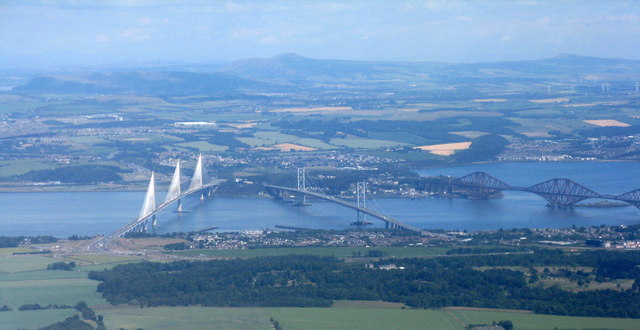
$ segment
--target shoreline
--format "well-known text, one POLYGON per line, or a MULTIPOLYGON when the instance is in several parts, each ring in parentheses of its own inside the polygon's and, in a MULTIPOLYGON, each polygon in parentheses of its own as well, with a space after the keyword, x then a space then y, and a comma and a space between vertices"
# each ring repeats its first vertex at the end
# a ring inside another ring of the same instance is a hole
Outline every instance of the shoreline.
MULTIPOLYGON (((10 185, 12 182, 0 182, 0 193, 40 193, 85 192, 139 192, 146 191, 147 187, 146 183, 139 185, 107 185, 103 184, 93 185, 78 185, 72 184, 66 185, 62 184, 52 185, 37 185, 33 183, 25 183, 25 185, 16 185, 10 188, 5 186, 10 185)), ((414 172, 424 170, 430 170, 440 168, 456 168, 468 166, 507 163, 585 163, 589 162, 596 163, 633 163, 638 161, 628 160, 573 160, 551 161, 533 161, 529 160, 515 161, 487 161, 458 164, 453 164, 449 166, 426 166, 418 168, 407 167, 407 169, 414 172)), ((156 184, 156 188, 163 189, 168 189, 168 185, 160 184, 156 184)), ((246 195, 240 195, 228 194, 231 196, 248 196, 246 195)))

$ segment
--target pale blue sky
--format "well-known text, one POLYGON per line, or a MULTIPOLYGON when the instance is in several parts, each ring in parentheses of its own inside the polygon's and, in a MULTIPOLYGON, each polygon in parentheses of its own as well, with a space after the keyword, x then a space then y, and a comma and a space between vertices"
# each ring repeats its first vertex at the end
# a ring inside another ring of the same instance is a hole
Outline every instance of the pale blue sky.
POLYGON ((640 59, 640 1, 607 0, 541 1, 536 0, 486 1, 346 1, 177 1, 113 0, 96 1, 62 0, 0 0, 0 67, 35 64, 39 66, 72 64, 99 66, 117 63, 160 61, 202 62, 211 61, 226 61, 251 57, 270 57, 281 53, 294 52, 308 57, 340 59, 367 60, 470 62, 545 58, 564 53, 604 57, 640 59))

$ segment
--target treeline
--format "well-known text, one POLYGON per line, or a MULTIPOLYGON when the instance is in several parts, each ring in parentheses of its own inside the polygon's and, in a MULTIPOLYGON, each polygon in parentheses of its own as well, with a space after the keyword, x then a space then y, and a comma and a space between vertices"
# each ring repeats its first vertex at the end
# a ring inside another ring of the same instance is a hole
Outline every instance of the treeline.
POLYGON ((54 237, 50 236, 37 236, 33 237, 19 236, 0 236, 0 248, 18 247, 21 243, 42 244, 53 243, 58 241, 58 239, 54 237))
POLYGON ((637 135, 640 131, 640 125, 630 125, 632 126, 622 127, 609 126, 607 127, 597 127, 580 130, 578 134, 586 138, 593 137, 593 138, 602 137, 624 136, 637 135))
POLYGON ((75 183, 84 184, 100 182, 114 182, 121 181, 122 177, 119 173, 125 172, 125 171, 116 166, 96 165, 82 165, 78 166, 70 166, 53 169, 37 170, 31 171, 23 175, 17 176, 17 179, 26 181, 39 182, 44 182, 57 181, 65 183, 75 183))
POLYGON ((62 270, 69 271, 76 267, 75 261, 74 263, 73 261, 68 263, 62 262, 58 262, 50 264, 47 267, 48 270, 62 270))
POLYGON ((503 151, 509 142, 503 136, 492 134, 487 134, 473 139, 469 149, 459 151, 453 155, 453 160, 460 162, 471 162, 492 160, 503 151))
POLYGON ((65 308, 74 308, 80 313, 67 318, 64 321, 58 322, 38 329, 40 330, 67 330, 71 329, 78 330, 106 330, 106 326, 104 324, 104 320, 102 315, 96 315, 94 310, 83 301, 77 303, 74 307, 69 306, 65 306, 65 308), (97 325, 94 328, 93 324, 97 325))
POLYGON ((625 253, 604 251, 570 254, 557 250, 540 249, 531 254, 516 254, 447 258, 419 259, 389 259, 376 262, 372 268, 359 264, 346 263, 331 257, 301 256, 267 257, 248 259, 162 263, 143 263, 119 265, 110 270, 90 272, 89 278, 100 281, 98 289, 111 304, 129 303, 142 306, 181 305, 226 306, 230 307, 261 306, 277 307, 282 306, 319 307, 330 306, 333 300, 378 300, 404 303, 412 307, 429 308, 460 306, 533 310, 538 313, 566 315, 640 318, 640 276, 638 266, 640 262, 640 252, 625 253), (555 266, 553 265, 594 267, 599 276, 607 278, 634 278, 635 283, 632 289, 622 291, 610 290, 596 290, 573 293, 554 287, 547 288, 527 284, 527 276, 522 272, 499 268, 480 271, 475 267, 498 266, 555 266), (404 269, 380 270, 379 265, 394 264, 404 269))

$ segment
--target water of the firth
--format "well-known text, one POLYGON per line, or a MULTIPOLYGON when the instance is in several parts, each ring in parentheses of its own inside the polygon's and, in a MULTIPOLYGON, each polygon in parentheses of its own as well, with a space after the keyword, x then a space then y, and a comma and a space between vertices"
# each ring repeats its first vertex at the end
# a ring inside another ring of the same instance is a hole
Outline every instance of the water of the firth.
MULTIPOLYGON (((478 230, 521 227, 549 227, 588 226, 604 224, 615 225, 640 224, 640 210, 634 207, 606 208, 580 208, 561 210, 546 208, 546 201, 535 195, 522 192, 505 192, 503 198, 486 201, 438 198, 416 199, 380 199, 368 202, 370 207, 418 228, 434 228, 478 230)), ((50 235, 65 237, 73 234, 88 235, 109 233, 132 220, 138 215, 145 192, 65 192, 61 193, 0 193, 0 235, 50 235)), ((277 225, 332 229, 347 229, 355 218, 355 211, 328 202, 316 201, 309 207, 295 207, 289 204, 261 198, 216 197, 204 204, 195 197, 185 199, 184 207, 191 212, 181 215, 168 211, 158 214, 159 232, 189 231, 215 226, 224 231, 271 228, 277 225)), ((514 186, 529 186, 556 177, 572 179, 599 193, 616 195, 640 188, 640 163, 634 162, 510 162, 421 170, 422 176, 445 175, 461 176, 476 171, 484 171, 514 186)), ((371 219, 375 226, 382 226, 379 221, 371 219)), ((163 192, 158 191, 157 199, 161 200, 163 192)))

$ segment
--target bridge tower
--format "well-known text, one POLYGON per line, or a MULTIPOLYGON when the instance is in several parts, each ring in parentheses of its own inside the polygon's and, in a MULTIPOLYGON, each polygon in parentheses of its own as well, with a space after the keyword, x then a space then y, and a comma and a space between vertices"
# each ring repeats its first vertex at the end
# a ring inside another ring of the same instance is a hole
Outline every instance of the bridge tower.
MULTIPOLYGON (((297 169, 297 190, 301 191, 305 191, 307 190, 306 183, 306 169, 307 168, 303 167, 297 169)), ((302 194, 302 202, 295 205, 299 206, 304 206, 309 205, 306 200, 306 195, 302 194)))
POLYGON ((360 209, 366 209, 366 181, 361 182, 356 182, 356 197, 358 210, 357 211, 357 221, 352 224, 359 226, 369 224, 366 219, 366 214, 360 211, 360 209))
MULTIPOLYGON (((139 218, 145 217, 154 212, 156 208, 155 195, 155 174, 156 173, 152 172, 150 180, 147 191, 145 197, 143 205, 140 212, 139 218)), ((141 231, 146 231, 147 222, 146 220, 138 230, 141 231)), ((155 214, 152 218, 154 223, 156 221, 155 214)))
POLYGON ((178 204, 177 208, 177 212, 179 213, 183 212, 181 200, 179 198, 181 195, 181 178, 180 161, 178 158, 172 179, 169 188, 168 192, 164 201, 167 202, 178 198, 177 203, 178 204))
MULTIPOLYGON (((190 186, 189 185, 189 190, 195 190, 201 188, 204 184, 204 177, 202 161, 202 154, 199 154, 199 155, 190 186)), ((200 200, 204 200, 205 196, 205 192, 204 191, 201 195, 200 200)))

